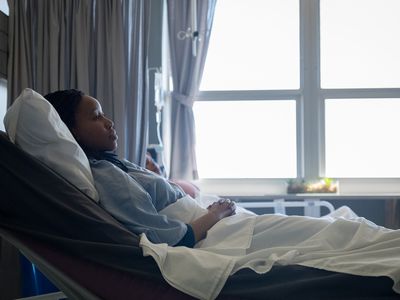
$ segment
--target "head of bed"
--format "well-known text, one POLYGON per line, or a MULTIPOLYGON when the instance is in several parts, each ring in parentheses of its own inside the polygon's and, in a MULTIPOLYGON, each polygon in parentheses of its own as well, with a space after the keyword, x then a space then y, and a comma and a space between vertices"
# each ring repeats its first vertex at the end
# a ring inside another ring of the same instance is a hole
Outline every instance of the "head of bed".
MULTIPOLYGON (((145 292, 140 287, 148 287, 149 282, 141 282, 151 278, 157 287, 172 295, 171 299, 182 293, 170 287, 164 282, 155 262, 150 258, 143 257, 142 252, 138 245, 139 237, 128 231, 86 195, 77 188, 37 159, 28 154, 12 143, 4 132, 0 131, 0 189, 2 194, 0 204, 0 236, 15 246, 43 272, 56 285, 71 299, 93 299, 94 294, 99 293, 102 298, 108 295, 108 299, 125 299, 118 291, 128 292, 134 286, 138 292, 145 292), (111 279, 119 277, 111 291, 109 284, 111 279), (125 288, 117 288, 122 282, 126 284, 125 288), (95 287, 91 282, 96 283, 95 287)), ((153 286, 150 290, 156 291, 153 286)))

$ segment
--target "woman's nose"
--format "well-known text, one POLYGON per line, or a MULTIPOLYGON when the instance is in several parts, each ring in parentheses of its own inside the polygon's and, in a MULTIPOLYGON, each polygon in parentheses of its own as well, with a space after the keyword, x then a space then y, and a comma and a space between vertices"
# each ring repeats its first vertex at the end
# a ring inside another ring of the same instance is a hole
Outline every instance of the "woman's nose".
POLYGON ((114 127, 114 122, 110 119, 107 118, 107 127, 110 128, 114 127))

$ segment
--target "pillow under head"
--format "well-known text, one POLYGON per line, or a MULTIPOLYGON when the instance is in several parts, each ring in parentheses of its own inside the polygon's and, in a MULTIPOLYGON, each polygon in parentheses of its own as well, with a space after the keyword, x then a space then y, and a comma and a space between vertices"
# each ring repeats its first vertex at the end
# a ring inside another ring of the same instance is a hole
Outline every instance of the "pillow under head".
POLYGON ((97 202, 98 200, 98 194, 94 186, 94 183, 88 159, 82 149, 76 141, 67 127, 62 121, 54 107, 42 96, 38 93, 27 87, 14 102, 7 112, 4 119, 4 123, 6 131, 11 141, 19 146, 25 151, 37 158, 61 175, 97 202))

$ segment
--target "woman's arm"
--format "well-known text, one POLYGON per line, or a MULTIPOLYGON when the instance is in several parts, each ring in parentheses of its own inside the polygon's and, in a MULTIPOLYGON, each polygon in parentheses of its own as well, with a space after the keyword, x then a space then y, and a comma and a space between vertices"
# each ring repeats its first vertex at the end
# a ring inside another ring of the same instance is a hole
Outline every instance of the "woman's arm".
POLYGON ((187 231, 187 226, 184 222, 159 214, 150 196, 139 183, 126 173, 117 167, 115 167, 109 162, 101 160, 102 161, 91 161, 91 166, 96 188, 100 197, 99 205, 102 207, 129 230, 134 233, 139 235, 143 232, 152 243, 166 243, 172 246, 176 244, 180 241, 187 231))
POLYGON ((208 207, 208 213, 197 219, 190 224, 193 230, 196 242, 197 242, 205 238, 208 230, 213 226, 220 220, 231 215, 235 214, 236 204, 228 199, 221 199, 208 207))
POLYGON ((207 213, 188 225, 178 220, 169 218, 166 216, 158 213, 153 203, 149 194, 130 176, 110 163, 105 161, 99 161, 95 162, 91 162, 92 173, 95 180, 95 184, 100 196, 100 205, 128 229, 136 234, 145 233, 149 240, 155 243, 167 243, 172 246, 178 244, 186 234, 188 230, 193 230, 194 243, 204 238, 208 230, 221 219, 234 213, 235 209, 234 203, 223 199, 209 206, 207 213))

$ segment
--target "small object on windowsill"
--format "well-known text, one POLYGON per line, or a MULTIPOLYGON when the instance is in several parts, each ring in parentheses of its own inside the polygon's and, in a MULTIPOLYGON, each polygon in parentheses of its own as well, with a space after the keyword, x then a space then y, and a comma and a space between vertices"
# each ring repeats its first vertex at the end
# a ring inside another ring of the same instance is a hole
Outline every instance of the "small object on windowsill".
POLYGON ((336 180, 329 178, 323 178, 315 181, 306 181, 303 179, 299 180, 293 179, 288 180, 287 192, 288 194, 292 194, 313 193, 338 193, 338 183, 336 180))

